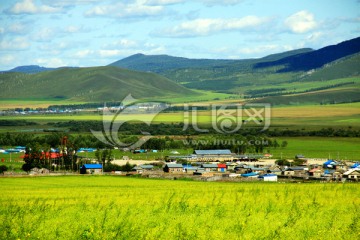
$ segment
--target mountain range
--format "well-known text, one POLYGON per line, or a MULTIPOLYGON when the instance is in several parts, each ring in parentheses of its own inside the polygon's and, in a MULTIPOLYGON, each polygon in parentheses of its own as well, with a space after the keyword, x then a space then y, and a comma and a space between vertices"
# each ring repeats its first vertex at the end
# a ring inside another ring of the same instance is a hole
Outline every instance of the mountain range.
POLYGON ((360 101, 360 37, 316 50, 305 48, 270 55, 262 58, 254 59, 229 60, 223 59, 192 59, 162 55, 152 55, 136 54, 112 63, 105 67, 81 68, 64 68, 52 69, 35 66, 26 66, 18 67, 0 74, 0 82, 3 86, 0 90, 0 99, 6 99, 13 98, 15 91, 17 99, 41 98, 48 99, 57 98, 86 101, 99 101, 118 100, 128 93, 132 93, 134 97, 141 98, 173 96, 187 96, 199 94, 190 89, 207 90, 232 94, 240 95, 253 101, 265 98, 267 102, 278 104, 293 104, 293 99, 287 100, 289 95, 302 95, 295 101, 318 103, 360 101), (317 95, 318 91, 324 91, 317 95))

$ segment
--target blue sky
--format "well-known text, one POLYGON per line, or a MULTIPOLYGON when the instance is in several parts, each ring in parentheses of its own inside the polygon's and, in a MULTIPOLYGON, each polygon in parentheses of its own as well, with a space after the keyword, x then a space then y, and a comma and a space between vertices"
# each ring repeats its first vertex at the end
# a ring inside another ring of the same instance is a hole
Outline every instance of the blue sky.
POLYGON ((0 70, 5 70, 22 65, 38 65, 48 67, 73 66, 99 66, 108 64, 136 53, 153 54, 164 54, 192 58, 238 59, 262 57, 271 54, 304 47, 308 47, 316 49, 360 36, 360 0, 192 0, 126 0, 120 1, 100 0, 0 0, 0 70))

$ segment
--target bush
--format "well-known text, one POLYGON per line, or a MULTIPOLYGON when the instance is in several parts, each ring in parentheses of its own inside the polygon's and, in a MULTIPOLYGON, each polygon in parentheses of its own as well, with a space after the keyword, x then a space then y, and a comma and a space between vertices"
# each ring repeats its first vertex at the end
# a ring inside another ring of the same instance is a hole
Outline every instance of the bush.
POLYGON ((5 165, 1 165, 0 168, 0 174, 1 174, 8 170, 8 167, 5 165))
POLYGON ((285 159, 278 159, 280 160, 276 160, 275 163, 280 166, 289 166, 290 164, 290 162, 285 159))

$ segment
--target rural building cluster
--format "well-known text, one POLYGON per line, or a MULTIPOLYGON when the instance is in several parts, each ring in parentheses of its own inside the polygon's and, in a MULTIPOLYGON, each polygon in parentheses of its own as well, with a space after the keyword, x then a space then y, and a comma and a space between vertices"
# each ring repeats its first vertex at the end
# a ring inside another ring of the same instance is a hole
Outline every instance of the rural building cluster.
MULTIPOLYGON (((113 174, 125 174, 127 175, 140 174, 144 176, 161 177, 187 177, 189 176, 200 177, 204 180, 220 180, 233 179, 272 181, 278 181, 279 178, 284 179, 319 180, 330 181, 360 181, 360 162, 350 164, 340 161, 329 160, 319 164, 308 164, 305 158, 304 164, 296 166, 280 166, 276 164, 269 164, 265 161, 259 161, 258 158, 241 155, 241 158, 229 150, 195 150, 193 154, 185 156, 172 156, 169 158, 173 161, 155 165, 149 164, 141 164, 133 167, 131 171, 127 173, 117 172, 113 174), (192 160, 184 164, 179 160, 192 160)), ((82 168, 84 173, 98 174, 102 172, 102 164, 84 164, 82 168)), ((305 157, 300 154, 295 157, 305 157)))

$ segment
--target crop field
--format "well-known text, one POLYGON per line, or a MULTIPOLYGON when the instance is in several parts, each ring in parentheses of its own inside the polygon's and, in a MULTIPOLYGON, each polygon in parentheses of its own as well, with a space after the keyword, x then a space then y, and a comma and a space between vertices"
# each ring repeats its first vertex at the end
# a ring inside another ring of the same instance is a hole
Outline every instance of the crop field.
POLYGON ((110 176, 64 176, 60 177, 1 178, 0 239, 175 239, 326 239, 360 239, 360 187, 356 184, 327 184, 313 183, 309 184, 253 183, 224 183, 141 179, 110 176))
MULTIPOLYGON (((316 129, 326 127, 350 127, 360 128, 360 103, 350 103, 348 104, 326 105, 291 106, 281 107, 273 107, 271 110, 271 115, 270 117, 271 123, 270 127, 286 127, 294 129, 304 128, 309 129, 316 129)), ((10 116, 2 116, 0 119, 7 120, 27 120, 41 123, 65 121, 75 120, 76 121, 82 121, 95 120, 100 121, 104 119, 108 121, 112 120, 113 116, 109 115, 104 117, 98 114, 92 113, 83 113, 79 114, 69 114, 47 115, 32 115, 10 116)), ((174 112, 172 113, 160 113, 154 118, 149 114, 128 114, 118 115, 116 120, 129 121, 137 119, 154 123, 175 123, 184 122, 185 112, 174 112)), ((198 124, 210 124, 216 117, 212 111, 198 111, 189 113, 190 119, 195 116, 198 124)))

